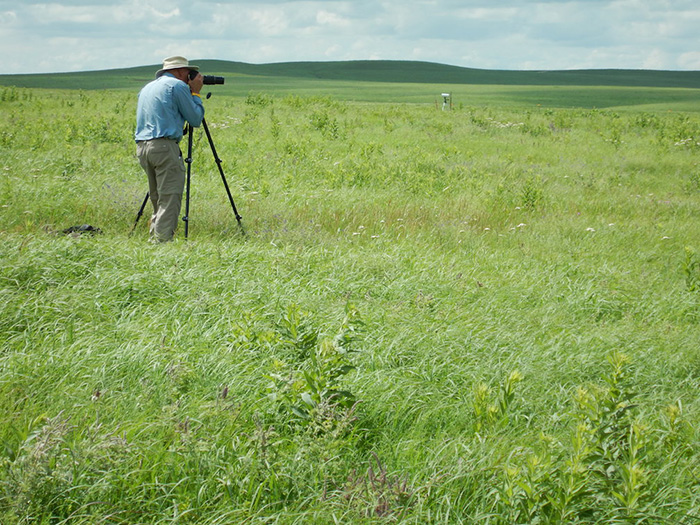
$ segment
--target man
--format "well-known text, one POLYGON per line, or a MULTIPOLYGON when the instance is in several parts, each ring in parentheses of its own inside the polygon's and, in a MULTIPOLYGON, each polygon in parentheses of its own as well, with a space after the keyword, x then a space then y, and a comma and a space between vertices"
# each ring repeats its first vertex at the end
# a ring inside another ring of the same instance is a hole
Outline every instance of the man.
POLYGON ((172 240, 178 223, 185 181, 185 167, 179 146, 185 122, 194 127, 201 125, 204 115, 204 107, 199 93, 203 85, 203 78, 196 66, 189 64, 188 60, 180 56, 165 58, 162 68, 156 74, 156 79, 145 86, 138 95, 136 132, 137 154, 140 164, 148 176, 149 192, 154 211, 150 226, 150 237, 152 242, 167 242, 172 240))

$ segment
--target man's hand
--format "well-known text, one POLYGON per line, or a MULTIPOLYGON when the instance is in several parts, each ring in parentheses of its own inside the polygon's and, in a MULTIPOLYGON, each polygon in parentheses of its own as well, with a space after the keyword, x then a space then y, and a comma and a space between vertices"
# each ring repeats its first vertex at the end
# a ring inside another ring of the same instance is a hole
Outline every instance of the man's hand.
POLYGON ((199 94, 203 86, 203 76, 199 72, 194 79, 188 80, 188 84, 192 93, 196 93, 199 94))

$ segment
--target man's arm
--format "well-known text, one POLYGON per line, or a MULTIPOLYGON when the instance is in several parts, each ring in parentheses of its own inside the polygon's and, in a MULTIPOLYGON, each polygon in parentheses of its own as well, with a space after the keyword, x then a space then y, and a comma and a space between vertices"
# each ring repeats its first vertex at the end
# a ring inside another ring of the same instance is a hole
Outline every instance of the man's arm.
MULTIPOLYGON (((177 106, 180 112, 187 122, 194 127, 200 126, 204 117, 204 106, 198 92, 191 91, 191 87, 183 83, 178 83, 173 94, 177 106)), ((196 89, 198 85, 192 80, 193 87, 196 89)), ((201 75, 197 76, 201 79, 201 75)), ((199 87, 201 89, 201 81, 199 87)))

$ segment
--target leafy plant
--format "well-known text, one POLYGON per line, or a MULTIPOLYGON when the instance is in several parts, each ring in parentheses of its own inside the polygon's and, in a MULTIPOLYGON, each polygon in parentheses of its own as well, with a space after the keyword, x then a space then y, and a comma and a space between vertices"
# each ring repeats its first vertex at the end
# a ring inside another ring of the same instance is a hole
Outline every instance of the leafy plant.
POLYGON ((494 424, 507 424, 509 417, 509 410, 515 398, 516 385, 521 382, 523 378, 519 371, 515 370, 509 374, 507 378, 500 385, 495 396, 494 396, 491 388, 484 383, 478 383, 474 388, 472 405, 474 413, 475 429, 477 433, 489 430, 494 424))
POLYGON ((700 291, 700 261, 697 256, 696 252, 689 247, 685 247, 685 258, 683 264, 683 272, 685 276, 685 280, 687 289, 692 292, 700 291))
POLYGON ((268 398, 277 405, 278 411, 289 416, 298 423, 306 425, 318 420, 332 421, 336 416, 336 412, 347 414, 354 406, 356 402, 355 394, 342 387, 342 379, 355 368, 348 358, 363 322, 354 306, 347 306, 346 316, 336 337, 319 339, 318 333, 301 320, 304 318, 297 306, 291 306, 282 320, 286 341, 294 346, 300 359, 299 366, 293 368, 278 360, 275 369, 268 377, 274 382, 268 387, 269 393, 268 398))
POLYGON ((250 106, 256 106, 262 108, 266 107, 273 104, 274 100, 271 96, 265 93, 255 92, 249 92, 245 100, 245 103, 250 106))
POLYGON ((332 139, 338 139, 340 136, 340 128, 337 119, 330 116, 329 112, 325 111, 315 111, 311 116, 310 121, 312 126, 323 134, 324 137, 332 139))

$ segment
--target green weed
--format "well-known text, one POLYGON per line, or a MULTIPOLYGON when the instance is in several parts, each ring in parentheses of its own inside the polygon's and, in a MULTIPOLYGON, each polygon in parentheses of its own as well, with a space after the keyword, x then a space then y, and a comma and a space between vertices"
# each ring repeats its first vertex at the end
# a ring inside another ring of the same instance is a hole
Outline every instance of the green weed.
POLYGON ((685 247, 685 258, 683 264, 683 274, 684 272, 686 286, 689 291, 694 292, 700 290, 700 261, 695 251, 689 247, 685 247))
POLYGON ((298 306, 291 305, 282 319, 282 341, 292 346, 295 360, 299 362, 297 370, 280 361, 276 362, 275 370, 269 377, 273 382, 269 389, 268 398, 277 406, 279 411, 306 425, 313 423, 321 427, 331 426, 338 417, 345 420, 357 401, 355 395, 343 387, 342 379, 355 368, 348 357, 357 336, 357 331, 362 325, 361 317, 353 307, 348 308, 346 317, 337 336, 319 340, 319 333, 304 322, 298 306))

